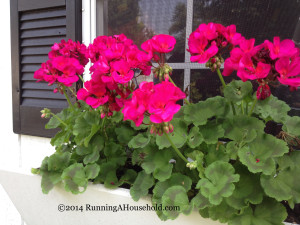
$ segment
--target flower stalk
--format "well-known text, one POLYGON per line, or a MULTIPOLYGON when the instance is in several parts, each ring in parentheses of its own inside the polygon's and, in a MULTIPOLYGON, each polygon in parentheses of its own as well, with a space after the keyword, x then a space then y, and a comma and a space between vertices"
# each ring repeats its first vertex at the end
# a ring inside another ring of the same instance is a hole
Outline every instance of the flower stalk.
POLYGON ((189 163, 189 162, 185 157, 175 145, 172 141, 169 135, 165 132, 164 133, 166 136, 172 147, 176 153, 181 159, 187 163, 189 163))

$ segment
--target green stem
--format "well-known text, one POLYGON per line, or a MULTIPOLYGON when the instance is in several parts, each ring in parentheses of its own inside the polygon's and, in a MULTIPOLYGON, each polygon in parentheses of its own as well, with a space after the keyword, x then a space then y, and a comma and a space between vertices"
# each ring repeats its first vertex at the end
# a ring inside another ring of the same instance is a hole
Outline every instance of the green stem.
POLYGON ((63 92, 65 96, 70 107, 74 107, 73 106, 66 92, 65 86, 63 86, 63 92))
MULTIPOLYGON (((227 86, 224 80, 220 70, 218 67, 217 70, 216 69, 218 75, 224 89, 226 86, 227 86)), ((234 115, 236 115, 236 112, 235 107, 233 103, 233 102, 230 101, 231 106, 233 114, 234 115)))
POLYGON ((164 133, 166 136, 171 145, 179 157, 187 163, 189 162, 179 150, 172 141, 167 133, 164 132, 164 133))
POLYGON ((256 97, 253 103, 250 111, 248 115, 251 116, 254 110, 255 106, 257 102, 257 98, 256 97))
POLYGON ((68 87, 67 86, 68 90, 70 90, 73 95, 73 96, 77 98, 76 92, 75 94, 74 91, 71 89, 73 88, 68 87))
POLYGON ((82 82, 84 83, 84 80, 82 76, 80 75, 78 75, 82 82))
POLYGON ((50 114, 55 118, 62 124, 67 127, 67 124, 62 120, 55 114, 51 112, 50 114))
POLYGON ((244 101, 242 100, 241 104, 242 114, 245 115, 244 106, 244 101))
POLYGON ((226 84, 221 73, 220 69, 218 67, 217 72, 217 73, 222 84, 225 89, 226 85, 226 84))
POLYGON ((248 107, 249 103, 247 101, 246 103, 246 113, 248 116, 248 107))
MULTIPOLYGON (((171 78, 169 75, 169 80, 176 88, 177 86, 171 78)), ((186 97, 184 100, 185 104, 190 105, 191 104, 187 99, 186 97)))
POLYGON ((103 130, 105 121, 106 120, 106 116, 105 116, 102 121, 101 128, 101 130, 103 130))

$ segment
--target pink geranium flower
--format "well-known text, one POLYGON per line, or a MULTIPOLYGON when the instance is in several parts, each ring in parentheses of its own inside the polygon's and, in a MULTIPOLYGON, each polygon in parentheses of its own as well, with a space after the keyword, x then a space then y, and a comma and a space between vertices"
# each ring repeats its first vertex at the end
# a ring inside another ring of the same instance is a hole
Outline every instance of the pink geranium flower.
POLYGON ((173 50, 176 43, 176 39, 172 36, 164 34, 161 34, 153 36, 150 43, 151 43, 153 51, 155 52, 162 53, 168 53, 172 51, 173 50))
POLYGON ((298 51, 296 47, 295 49, 295 45, 293 41, 288 39, 286 39, 280 42, 280 38, 278 37, 274 37, 273 42, 273 43, 267 40, 265 42, 267 46, 270 51, 270 56, 273 60, 277 58, 284 57, 289 57, 295 55, 298 51))
POLYGON ((257 90, 256 95, 257 99, 259 100, 263 100, 267 98, 271 95, 271 91, 269 85, 265 84, 261 85, 260 85, 257 90))
POLYGON ((278 79, 280 83, 291 86, 292 87, 299 87, 300 85, 300 57, 293 58, 291 61, 288 57, 283 57, 278 60, 275 65, 275 68, 280 75, 280 76, 276 78, 278 79))
POLYGON ((188 42, 189 47, 188 51, 191 53, 191 58, 189 59, 193 62, 203 63, 207 62, 210 58, 218 53, 218 48, 215 43, 212 43, 210 47, 208 44, 208 41, 206 37, 197 32, 193 32, 190 36, 188 42))
POLYGON ((133 77, 134 75, 134 71, 132 70, 131 69, 127 62, 123 60, 119 60, 121 61, 117 61, 112 64, 112 70, 113 68, 112 76, 115 81, 116 82, 122 84, 129 82, 133 77))

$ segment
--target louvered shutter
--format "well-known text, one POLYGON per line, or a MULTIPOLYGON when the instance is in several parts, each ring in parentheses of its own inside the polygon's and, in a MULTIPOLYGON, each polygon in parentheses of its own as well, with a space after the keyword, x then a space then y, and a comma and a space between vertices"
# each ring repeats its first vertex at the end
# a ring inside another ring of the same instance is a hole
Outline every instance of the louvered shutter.
POLYGON ((81 0, 11 0, 11 28, 12 62, 12 73, 13 115, 13 128, 15 133, 47 137, 53 136, 56 131, 50 130, 45 130, 45 123, 48 121, 40 118, 40 111, 45 107, 50 108, 53 112, 57 112, 68 105, 64 96, 58 93, 53 93, 54 87, 42 82, 37 83, 33 76, 34 72, 42 65, 40 64, 48 59, 47 53, 52 49, 50 48, 55 42, 59 42, 63 39, 67 40, 69 39, 81 41, 81 0))

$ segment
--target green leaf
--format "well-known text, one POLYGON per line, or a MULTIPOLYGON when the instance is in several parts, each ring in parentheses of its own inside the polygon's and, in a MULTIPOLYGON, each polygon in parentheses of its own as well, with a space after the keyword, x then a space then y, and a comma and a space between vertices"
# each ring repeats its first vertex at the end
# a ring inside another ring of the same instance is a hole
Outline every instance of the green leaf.
POLYGON ((255 173, 261 172, 266 175, 271 175, 275 170, 275 163, 274 158, 279 157, 283 155, 289 151, 287 144, 283 141, 271 135, 267 134, 263 134, 256 137, 254 141, 243 147, 239 150, 238 155, 240 157, 240 161, 246 166, 247 166, 250 172, 255 173))
POLYGON ((235 141, 238 142, 250 142, 254 140, 257 135, 257 132, 263 133, 264 131, 265 124, 260 120, 254 117, 250 117, 245 115, 237 115, 229 119, 228 119, 224 122, 223 127, 225 130, 225 137, 235 141))
POLYGON ((205 173, 206 178, 201 179, 198 183, 196 188, 200 189, 202 195, 208 198, 211 204, 216 205, 221 204, 223 197, 229 197, 233 192, 235 188, 234 183, 239 181, 239 174, 234 174, 235 170, 231 164, 224 162, 218 161, 211 164, 206 168, 205 173))
POLYGON ((209 198, 204 197, 201 193, 200 191, 192 200, 191 202, 194 206, 195 207, 198 209, 203 209, 211 205, 208 199, 209 198))
POLYGON ((122 123, 121 127, 117 128, 115 128, 115 131, 117 135, 118 140, 121 144, 125 144, 127 145, 128 143, 132 138, 135 134, 136 132, 130 127, 123 124, 122 123))
POLYGON ((146 155, 141 165, 147 174, 149 174, 153 173, 153 177, 161 181, 163 181, 167 179, 171 176, 173 166, 174 165, 169 163, 169 162, 172 157, 172 153, 170 150, 166 150, 162 151, 152 148, 146 155))
POLYGON ((118 165, 124 165, 127 159, 127 154, 126 156, 125 148, 119 144, 112 142, 107 142, 104 149, 104 154, 107 158, 107 160, 115 163, 118 165))
POLYGON ((283 127, 282 129, 289 134, 299 137, 300 137, 300 117, 294 116, 292 117, 287 117, 286 122, 285 122, 283 127))
POLYGON ((104 183, 106 181, 106 183, 107 183, 111 182, 108 180, 110 179, 106 180, 108 177, 107 178, 107 174, 112 171, 116 174, 117 166, 114 162, 108 161, 110 162, 102 162, 100 165, 100 171, 97 177, 95 178, 94 183, 104 183))
POLYGON ((252 93, 252 86, 251 82, 247 81, 248 82, 244 82, 240 80, 235 80, 227 84, 227 85, 224 90, 224 97, 232 102, 237 102, 242 100, 250 94, 252 93))
POLYGON ((147 133, 139 133, 139 134, 135 136, 129 141, 128 146, 131 148, 142 148, 144 147, 150 142, 151 138, 147 133))
POLYGON ((224 201, 222 201, 220 205, 214 206, 208 208, 209 218, 213 220, 218 220, 222 223, 226 223, 230 220, 237 214, 238 214, 238 210, 235 209, 230 206, 230 204, 228 204, 224 201))
POLYGON ((100 166, 98 164, 94 163, 95 164, 90 164, 84 167, 85 172, 87 179, 93 179, 97 177, 100 171, 100 166))
POLYGON ((287 218, 287 213, 285 207, 280 203, 272 199, 265 199, 262 203, 262 204, 256 206, 254 210, 254 211, 249 207, 243 211, 242 215, 238 215, 234 218, 227 224, 232 225, 283 225, 283 221, 287 218))
POLYGON ((253 174, 248 171, 247 168, 241 165, 237 165, 235 169, 236 169, 236 173, 240 175, 240 180, 235 185, 235 189, 232 195, 226 198, 225 199, 227 203, 227 204, 236 209, 240 210, 243 208, 247 207, 250 203, 255 204, 259 204, 262 202, 264 193, 263 190, 260 185, 260 179, 259 175, 253 174))
POLYGON ((81 145, 83 144, 88 147, 89 142, 93 136, 100 128, 99 121, 100 123, 100 117, 97 111, 87 111, 83 113, 82 112, 81 116, 76 119, 75 122, 73 129, 73 133, 75 136, 75 141, 77 145, 81 145))
POLYGON ((187 154, 187 156, 195 162, 196 162, 198 172, 200 177, 204 177, 204 166, 203 168, 204 160, 204 155, 201 151, 197 150, 196 150, 192 152, 187 154))
POLYGON ((203 137, 201 133, 199 131, 199 127, 194 127, 190 130, 187 140, 187 145, 188 143, 189 147, 194 148, 200 145, 203 141, 203 137))
POLYGON ((204 125, 206 124, 208 119, 213 117, 216 116, 225 117, 229 111, 229 106, 225 99, 224 98, 220 96, 215 96, 217 97, 210 98, 204 101, 201 101, 195 104, 188 105, 184 107, 184 119, 185 121, 193 123, 195 126, 204 125))
POLYGON ((288 116, 286 112, 290 111, 290 108, 284 101, 278 100, 278 98, 272 95, 270 97, 264 100, 261 100, 257 102, 254 112, 267 121, 272 120, 278 123, 285 123, 285 122, 288 116))
POLYGON ((290 200, 290 199, 295 203, 300 203, 300 180, 296 178, 298 177, 300 173, 300 169, 299 162, 298 160, 298 166, 293 166, 295 167, 284 169, 286 170, 281 171, 275 176, 271 176, 261 175, 261 184, 264 189, 265 193, 269 196, 276 199, 277 201, 290 200))
MULTIPOLYGON (((174 118, 171 123, 174 127, 174 131, 172 133, 168 134, 170 138, 177 148, 181 148, 185 143, 187 139, 187 126, 185 122, 184 122, 180 119, 174 118)), ((156 135, 156 143, 159 147, 159 149, 167 148, 171 146, 171 145, 164 133, 162 136, 156 135)))
MULTIPOLYGON (((48 122, 45 126, 46 129, 53 129, 58 128, 61 124, 61 123, 57 118, 53 116, 48 122)), ((66 108, 64 109, 60 112, 55 115, 60 118, 63 122, 64 121, 68 118, 70 113, 69 112, 69 108, 66 108)))
POLYGON ((67 152, 61 153, 61 154, 56 152, 48 158, 48 171, 61 171, 67 167, 68 167, 71 156, 71 153, 67 152))
POLYGON ((108 118, 113 122, 118 123, 122 121, 123 119, 123 114, 120 110, 119 112, 115 111, 114 110, 113 114, 114 115, 108 118))
POLYGON ((116 174, 116 170, 112 170, 114 171, 110 171, 106 173, 105 182, 104 180, 104 185, 106 188, 113 189, 118 188, 119 184, 120 186, 121 184, 118 179, 116 174))
POLYGON ((137 172, 135 170, 131 169, 127 169, 124 175, 120 178, 120 182, 123 184, 124 183, 133 184, 137 176, 137 172))
MULTIPOLYGON (((190 190, 191 189, 192 181, 189 177, 179 173, 173 173, 169 179, 165 181, 161 182, 162 181, 157 182, 153 190, 152 204, 158 206, 162 204, 162 197, 165 192, 168 188, 176 185, 177 186, 179 185, 183 187, 186 191, 186 192, 190 190)), ((162 211, 158 210, 156 212, 160 219, 164 221, 168 219, 166 215, 164 215, 162 211)))
POLYGON ((68 130, 64 130, 57 132, 55 136, 52 138, 50 142, 52 146, 59 146, 65 143, 68 143, 71 136, 71 132, 68 130))
POLYGON ((207 166, 217 161, 229 162, 229 157, 226 153, 225 151, 225 147, 221 144, 222 145, 217 145, 213 144, 215 145, 208 145, 208 152, 206 156, 205 157, 205 162, 207 166))
POLYGON ((130 193, 134 201, 138 201, 142 196, 146 196, 148 194, 148 190, 152 187, 154 183, 154 179, 153 178, 150 174, 146 174, 145 171, 140 171, 142 172, 139 172, 137 177, 133 185, 130 189, 130 193))
POLYGON ((42 191, 44 194, 48 194, 49 192, 54 186, 55 185, 61 181, 61 172, 51 172, 43 171, 41 172, 42 176, 41 183, 42 191))
POLYGON ((238 143, 234 141, 230 141, 232 142, 228 142, 226 145, 226 150, 225 150, 230 159, 236 160, 238 156, 238 152, 240 148, 238 143))
POLYGON ((200 132, 202 135, 205 143, 206 142, 208 144, 214 144, 218 142, 218 139, 224 136, 224 129, 223 129, 221 124, 216 124, 216 122, 214 121, 209 121, 207 124, 199 127, 200 132))
POLYGON ((179 206, 180 210, 176 211, 177 210, 164 210, 163 213, 166 217, 173 220, 178 217, 179 213, 182 213, 186 215, 190 214, 193 208, 193 204, 190 204, 185 188, 181 186, 173 186, 168 188, 165 192, 162 197, 162 204, 163 208, 170 206, 169 207, 179 206))
POLYGON ((73 164, 64 170, 61 176, 65 186, 65 190, 68 191, 73 192, 71 193, 76 194, 84 192, 86 188, 88 183, 88 179, 86 178, 85 171, 82 163, 76 163, 74 164, 73 164))

